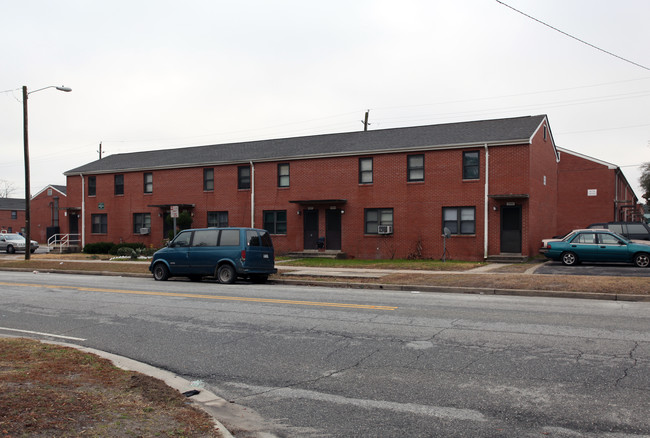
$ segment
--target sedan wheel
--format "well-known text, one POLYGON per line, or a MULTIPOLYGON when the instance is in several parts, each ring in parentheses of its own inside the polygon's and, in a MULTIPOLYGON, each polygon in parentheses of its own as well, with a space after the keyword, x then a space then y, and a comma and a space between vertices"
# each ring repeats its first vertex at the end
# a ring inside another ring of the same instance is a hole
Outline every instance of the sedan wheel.
POLYGON ((637 267, 641 267, 644 268, 649 266, 650 264, 650 255, 645 253, 641 253, 634 256, 634 263, 637 267))
POLYGON ((11 245, 8 245, 6 249, 7 253, 12 254, 16 253, 15 252, 15 248, 11 245))
POLYGON ((577 264, 578 259, 575 253, 571 252, 566 252, 562 254, 561 260, 564 265, 571 266, 577 264))

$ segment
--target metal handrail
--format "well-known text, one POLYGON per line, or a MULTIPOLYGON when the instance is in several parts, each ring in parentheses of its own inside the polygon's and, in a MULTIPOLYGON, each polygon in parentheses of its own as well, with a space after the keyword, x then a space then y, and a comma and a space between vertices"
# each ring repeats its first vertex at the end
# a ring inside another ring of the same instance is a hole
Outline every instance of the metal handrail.
POLYGON ((54 247, 58 246, 60 254, 62 253, 64 248, 69 248, 71 243, 76 244, 80 242, 80 234, 71 233, 73 234, 55 234, 51 236, 48 240, 48 250, 51 251, 54 247))

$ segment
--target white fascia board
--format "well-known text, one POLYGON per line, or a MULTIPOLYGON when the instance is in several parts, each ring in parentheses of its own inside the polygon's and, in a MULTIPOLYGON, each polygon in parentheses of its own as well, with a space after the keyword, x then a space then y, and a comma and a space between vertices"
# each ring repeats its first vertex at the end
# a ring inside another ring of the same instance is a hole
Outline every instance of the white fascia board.
POLYGON ((600 160, 580 153, 563 148, 559 147, 556 149, 560 152, 565 153, 579 157, 586 160, 594 162, 601 165, 606 166, 610 170, 615 170, 619 168, 617 165, 600 160))

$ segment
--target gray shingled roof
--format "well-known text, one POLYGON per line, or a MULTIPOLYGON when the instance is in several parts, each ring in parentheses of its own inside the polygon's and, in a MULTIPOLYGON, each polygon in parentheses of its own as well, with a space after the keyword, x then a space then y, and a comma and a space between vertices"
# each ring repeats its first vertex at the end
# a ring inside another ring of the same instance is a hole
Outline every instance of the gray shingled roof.
POLYGON ((25 210, 26 206, 25 199, 13 198, 0 198, 0 210, 25 210))
POLYGON ((300 158, 367 154, 488 144, 519 144, 528 142, 546 117, 545 115, 401 128, 309 136, 204 146, 190 147, 110 155, 104 158, 67 171, 65 175, 118 172, 162 168, 188 167, 262 161, 288 160, 300 158))

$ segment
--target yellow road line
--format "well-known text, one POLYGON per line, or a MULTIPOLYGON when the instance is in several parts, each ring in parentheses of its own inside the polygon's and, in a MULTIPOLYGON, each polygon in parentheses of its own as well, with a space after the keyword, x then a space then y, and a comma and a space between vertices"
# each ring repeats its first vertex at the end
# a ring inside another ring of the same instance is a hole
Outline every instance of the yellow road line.
POLYGON ((311 301, 289 300, 257 298, 223 296, 183 293, 160 292, 140 291, 98 288, 53 285, 20 283, 0 282, 0 285, 8 286, 29 287, 39 287, 65 289, 89 292, 118 293, 123 294, 175 297, 196 298, 218 300, 266 303, 283 304, 347 308, 381 310, 395 310, 399 307, 393 306, 363 305, 359 304, 334 303, 311 301))

